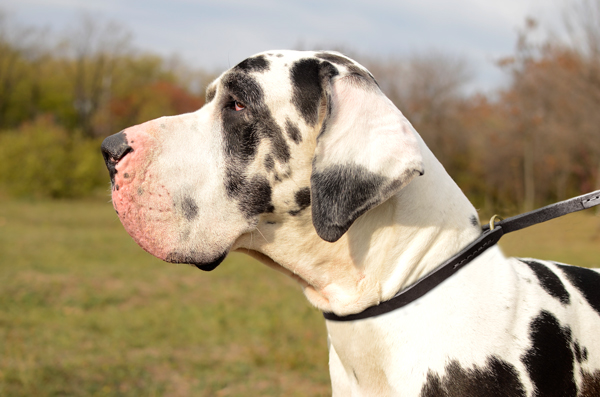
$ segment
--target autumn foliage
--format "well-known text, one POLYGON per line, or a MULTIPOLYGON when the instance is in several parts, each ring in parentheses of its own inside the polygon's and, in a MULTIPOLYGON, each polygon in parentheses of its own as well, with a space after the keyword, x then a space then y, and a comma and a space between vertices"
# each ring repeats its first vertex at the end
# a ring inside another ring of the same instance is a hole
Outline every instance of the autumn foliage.
MULTIPOLYGON (((600 34, 599 1, 580 0, 589 9, 572 11, 571 39, 549 39, 534 41, 530 38, 539 30, 535 21, 527 20, 516 41, 515 52, 496 62, 509 77, 509 83, 491 92, 481 93, 467 88, 472 75, 467 61, 451 54, 431 51, 386 60, 352 55, 371 70, 383 90, 413 124, 454 179, 480 210, 507 215, 600 188, 600 71, 600 34)), ((0 192, 18 195, 69 197, 90 194, 101 182, 87 183, 85 189, 74 188, 81 178, 95 181, 103 163, 98 159, 97 170, 88 165, 77 168, 90 175, 56 172, 51 178, 62 179, 46 190, 34 188, 33 170, 58 169, 69 165, 49 166, 53 162, 60 162, 61 151, 44 147, 87 147, 84 142, 95 142, 122 129, 157 117, 195 111, 204 105, 204 89, 215 74, 191 68, 175 58, 168 59, 133 48, 129 34, 115 24, 94 22, 91 18, 83 18, 77 30, 61 40, 51 41, 41 29, 21 27, 0 13, 0 141, 3 159, 21 160, 27 151, 27 139, 36 139, 28 145, 40 156, 29 156, 30 169, 4 161, 0 168, 0 192), (31 181, 30 189, 23 181, 31 181)), ((84 159, 70 154, 69 161, 75 166, 84 159)))

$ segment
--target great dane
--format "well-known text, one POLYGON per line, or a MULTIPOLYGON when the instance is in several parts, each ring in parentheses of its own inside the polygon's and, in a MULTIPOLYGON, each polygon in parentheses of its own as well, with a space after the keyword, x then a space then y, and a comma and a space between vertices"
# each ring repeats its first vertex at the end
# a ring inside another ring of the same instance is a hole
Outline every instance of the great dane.
MULTIPOLYGON (((224 73, 207 87, 206 104, 196 112, 153 120, 125 130, 106 139, 102 146, 112 183, 112 202, 126 230, 144 250, 168 262, 192 264, 203 270, 213 270, 232 251, 244 252, 298 281, 310 303, 321 310, 341 316, 356 313, 387 300, 426 275, 481 234, 477 212, 400 111, 383 94, 373 76, 364 67, 342 54, 330 52, 270 51, 250 57, 224 73)), ((327 321, 330 373, 334 396, 600 396, 600 276, 599 272, 545 261, 508 259, 495 245, 428 293, 402 308, 377 317, 354 321, 327 321)))

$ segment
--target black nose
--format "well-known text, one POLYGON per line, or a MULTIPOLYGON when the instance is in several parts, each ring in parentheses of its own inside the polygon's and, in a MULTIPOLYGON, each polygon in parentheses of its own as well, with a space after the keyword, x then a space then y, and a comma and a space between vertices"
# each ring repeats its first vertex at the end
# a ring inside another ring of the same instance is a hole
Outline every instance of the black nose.
POLYGON ((114 176, 117 172, 115 167, 118 162, 130 152, 134 150, 128 145, 126 134, 122 131, 118 133, 110 136, 102 142, 101 149, 104 159, 110 175, 111 182, 114 186, 114 176))

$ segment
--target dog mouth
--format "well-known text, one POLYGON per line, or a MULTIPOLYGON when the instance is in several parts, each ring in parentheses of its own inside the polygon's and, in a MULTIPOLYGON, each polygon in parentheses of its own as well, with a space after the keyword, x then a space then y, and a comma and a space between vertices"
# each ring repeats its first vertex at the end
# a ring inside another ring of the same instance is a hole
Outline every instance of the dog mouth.
POLYGON ((185 253, 173 252, 167 255, 164 261, 171 263, 178 263, 189 264, 194 266, 201 270, 209 272, 213 270, 221 264, 226 257, 229 252, 225 251, 213 260, 205 261, 199 259, 200 255, 195 252, 185 253))

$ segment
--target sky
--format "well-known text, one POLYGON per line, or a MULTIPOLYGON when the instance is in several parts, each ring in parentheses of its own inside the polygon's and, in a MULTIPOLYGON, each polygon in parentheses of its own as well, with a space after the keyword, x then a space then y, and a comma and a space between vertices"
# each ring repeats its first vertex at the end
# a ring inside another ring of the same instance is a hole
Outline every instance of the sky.
POLYGON ((506 81, 506 75, 493 62, 514 52, 518 30, 523 26, 526 17, 533 17, 548 25, 555 24, 565 3, 560 0, 332 0, 253 0, 248 2, 220 0, 0 0, 0 9, 9 13, 10 18, 23 25, 46 27, 56 34, 75 28, 83 13, 105 21, 115 21, 130 31, 137 47, 167 56, 177 55, 193 66, 219 72, 258 52, 274 49, 322 49, 341 48, 370 57, 400 57, 432 50, 464 57, 471 66, 473 77, 471 85, 474 90, 491 91, 506 81))

